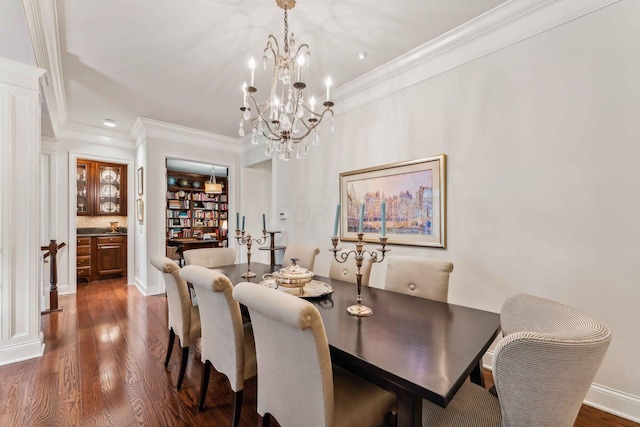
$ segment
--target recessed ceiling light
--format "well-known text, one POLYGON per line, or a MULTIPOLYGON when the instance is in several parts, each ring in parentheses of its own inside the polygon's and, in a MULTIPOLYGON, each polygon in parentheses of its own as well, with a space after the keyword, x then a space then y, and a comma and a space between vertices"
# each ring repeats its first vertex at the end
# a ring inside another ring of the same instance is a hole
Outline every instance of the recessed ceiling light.
POLYGON ((366 58, 368 54, 367 53, 366 51, 359 51, 358 54, 358 58, 362 60, 366 58))
POLYGON ((105 119, 104 121, 104 125, 108 127, 116 127, 116 124, 114 120, 110 119, 105 119))

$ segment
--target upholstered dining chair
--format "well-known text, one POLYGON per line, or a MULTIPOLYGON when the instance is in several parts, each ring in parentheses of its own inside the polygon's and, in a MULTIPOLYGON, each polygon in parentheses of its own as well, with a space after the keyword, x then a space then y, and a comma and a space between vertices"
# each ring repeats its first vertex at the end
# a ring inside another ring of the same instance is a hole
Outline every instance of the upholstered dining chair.
POLYGON ((257 371, 254 338, 250 323, 243 325, 239 303, 232 298, 233 286, 229 279, 222 273, 196 265, 187 265, 182 270, 180 274, 183 279, 192 284, 195 289, 199 302, 202 328, 201 351, 201 359, 204 365, 199 403, 199 410, 203 412, 212 365, 219 372, 226 376, 234 393, 234 411, 231 425, 237 427, 239 423, 243 396, 244 380, 255 376, 257 371))
POLYGON ((235 249, 231 248, 220 247, 218 248, 206 248, 186 250, 183 254, 186 265, 198 265, 207 268, 211 268, 226 265, 235 264, 236 254, 235 249))
POLYGON ((198 307, 192 305, 187 283, 180 276, 180 267, 173 261, 166 257, 160 256, 152 256, 150 260, 151 264, 163 274, 166 289, 168 310, 169 341, 164 365, 167 367, 170 359, 175 340, 177 334, 182 351, 181 365, 176 389, 180 390, 183 382, 187 364, 189 352, 189 347, 192 341, 201 336, 201 325, 198 307))
POLYGON ((448 261, 418 256, 391 256, 387 258, 387 266, 385 278, 384 289, 424 298, 444 302, 448 302, 449 275, 453 270, 453 264, 448 261))
POLYGON ((494 350, 494 379, 498 398, 483 388, 466 381, 446 408, 442 408, 427 401, 423 401, 423 427, 472 425, 493 426, 543 426, 566 427, 573 426, 581 405, 606 352, 611 338, 608 326, 601 321, 574 308, 552 301, 528 295, 521 294, 508 299, 502 306, 501 323, 504 336, 494 350))
POLYGON ((286 267, 292 264, 292 258, 296 258, 297 260, 296 264, 313 272, 315 261, 315 256, 320 253, 320 248, 307 245, 288 245, 283 256, 282 266, 286 267))
MULTIPOLYGON (((332 252, 331 257, 329 276, 332 279, 336 279, 352 283, 357 283, 356 272, 357 274, 357 266, 355 261, 353 258, 349 259, 344 263, 339 263, 334 257, 332 252)), ((365 256, 361 267, 362 279, 361 284, 368 287, 370 279, 371 271, 373 263, 371 259, 365 256)), ((338 257, 340 257, 340 252, 339 250, 338 257)))
POLYGON ((166 256, 170 259, 177 262, 179 266, 181 265, 183 260, 181 255, 178 249, 178 247, 174 246, 166 246, 166 256))
POLYGON ((301 426, 367 426, 376 424, 384 418, 387 423, 393 423, 396 399, 394 395, 343 369, 332 366, 327 338, 322 319, 317 308, 310 302, 283 292, 253 283, 241 282, 234 287, 233 298, 248 307, 254 330, 258 369, 257 411, 262 418, 262 426, 268 426, 273 416, 282 427, 301 426))

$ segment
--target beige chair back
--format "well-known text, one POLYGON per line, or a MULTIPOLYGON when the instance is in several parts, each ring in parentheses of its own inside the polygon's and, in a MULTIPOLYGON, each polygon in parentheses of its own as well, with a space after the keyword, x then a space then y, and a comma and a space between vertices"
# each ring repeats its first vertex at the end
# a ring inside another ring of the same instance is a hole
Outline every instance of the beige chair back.
POLYGON ((186 265, 196 265, 209 268, 233 264, 235 263, 236 253, 233 248, 222 248, 211 248, 193 249, 184 251, 183 255, 186 265))
POLYGON ((611 337, 608 326, 598 319, 563 304, 529 295, 520 294, 508 299, 502 307, 501 320, 504 336, 494 351, 494 378, 500 404, 504 426, 524 426, 551 425, 560 427, 573 425, 588 390, 607 350, 611 337))
POLYGON ((445 302, 448 302, 449 275, 453 270, 453 264, 448 261, 418 256, 389 256, 387 259, 387 265, 384 288, 389 290, 428 299, 445 302))
POLYGON ((288 245, 283 256, 282 266, 286 267, 292 264, 291 258, 297 258, 298 260, 296 264, 308 270, 313 271, 315 262, 315 256, 320 253, 320 249, 316 247, 305 245, 288 245))
POLYGON ((209 360, 217 371, 227 376, 233 391, 238 391, 243 389, 244 380, 256 375, 255 348, 253 342, 253 334, 249 323, 244 328, 239 303, 232 298, 233 285, 225 275, 214 270, 195 265, 188 265, 183 268, 180 274, 182 278, 193 285, 197 295, 200 309, 202 334, 201 345, 201 358, 203 362, 209 360))
MULTIPOLYGON (((331 255, 331 259, 329 275, 330 278, 344 281, 352 283, 357 283, 356 272, 357 274, 357 267, 356 262, 353 257, 349 259, 344 263, 339 263, 334 257, 332 252, 331 255)), ((361 284, 368 287, 373 263, 370 258, 366 257, 363 261, 361 268, 362 278, 361 284)), ((338 257, 340 257, 341 252, 338 252, 338 257)))
POLYGON ((281 426, 333 426, 335 422, 334 415, 334 398, 331 359, 324 326, 318 310, 308 301, 285 293, 252 283, 244 282, 234 286, 233 297, 239 302, 248 307, 253 325, 259 371, 257 412, 263 417, 268 413, 275 417, 281 426))
POLYGON ((166 289, 168 309, 168 323, 169 329, 172 329, 179 338, 182 347, 189 347, 191 338, 195 338, 193 335, 199 336, 200 332, 199 327, 200 322, 199 318, 198 307, 192 306, 188 286, 185 280, 180 277, 180 267, 173 261, 166 257, 160 256, 152 256, 150 259, 151 264, 163 274, 166 289), (192 316, 194 317, 193 322, 198 322, 192 325, 192 316))

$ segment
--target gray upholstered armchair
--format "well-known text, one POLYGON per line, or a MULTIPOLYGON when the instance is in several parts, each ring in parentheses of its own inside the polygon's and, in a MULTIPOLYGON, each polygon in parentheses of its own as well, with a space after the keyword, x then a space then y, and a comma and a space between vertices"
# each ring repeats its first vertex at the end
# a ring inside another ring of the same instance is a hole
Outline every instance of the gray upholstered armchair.
POLYGON ((552 301, 522 294, 509 298, 502 307, 501 322, 504 336, 494 350, 494 377, 498 398, 479 386, 466 382, 445 409, 423 400, 423 426, 538 426, 568 427, 573 426, 581 405, 606 352, 611 338, 609 328, 601 321, 571 307, 552 301))

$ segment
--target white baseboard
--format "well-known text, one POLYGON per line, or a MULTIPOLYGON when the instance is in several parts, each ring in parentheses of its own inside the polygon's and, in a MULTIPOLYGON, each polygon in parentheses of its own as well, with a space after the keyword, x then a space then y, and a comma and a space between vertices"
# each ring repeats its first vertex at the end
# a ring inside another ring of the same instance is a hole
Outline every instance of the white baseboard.
POLYGON ((135 279, 135 285, 138 289, 144 296, 148 296, 161 294, 165 293, 165 291, 164 287, 160 285, 152 287, 147 287, 145 283, 141 281, 137 276, 135 279))
POLYGON ((4 347, 0 349, 0 366, 6 365, 34 358, 40 357, 44 354, 45 345, 43 342, 43 337, 41 332, 39 338, 40 339, 15 345, 4 347))
MULTIPOLYGON (((640 397, 632 395, 593 383, 590 388, 585 398, 583 403, 598 409, 629 420, 635 422, 640 423, 640 397)), ((483 358, 483 368, 493 371, 493 351, 489 350, 485 354, 483 358)))

